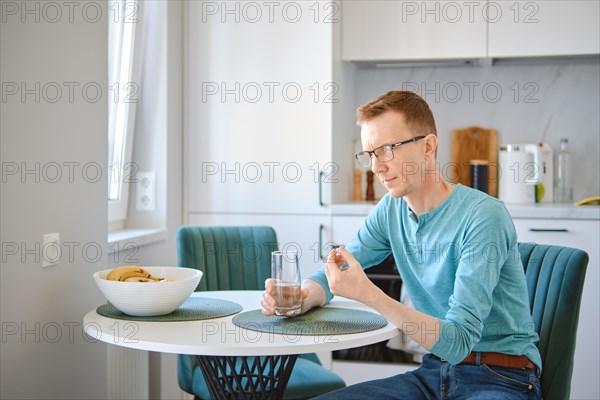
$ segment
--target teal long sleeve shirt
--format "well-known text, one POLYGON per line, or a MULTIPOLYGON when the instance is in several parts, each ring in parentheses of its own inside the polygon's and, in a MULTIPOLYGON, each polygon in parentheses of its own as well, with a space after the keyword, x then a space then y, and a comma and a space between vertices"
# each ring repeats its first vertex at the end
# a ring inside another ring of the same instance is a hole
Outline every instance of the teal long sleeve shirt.
MULTIPOLYGON (((416 309, 440 320, 440 337, 430 352, 454 364, 461 362, 471 351, 494 352, 516 355, 526 355, 541 371, 541 357, 536 345, 538 338, 530 312, 524 271, 518 250, 515 228, 511 218, 502 202, 481 192, 458 184, 446 200, 434 210, 416 217, 403 199, 385 195, 366 219, 364 224, 353 239, 346 247, 364 268, 379 264, 392 252, 404 285, 416 309)), ((333 296, 329 289, 323 269, 308 277, 317 282, 325 289, 328 303, 333 296)), ((420 331, 415 323, 397 327, 406 332, 420 331)), ((426 335, 434 333, 421 330, 419 334, 426 335)))

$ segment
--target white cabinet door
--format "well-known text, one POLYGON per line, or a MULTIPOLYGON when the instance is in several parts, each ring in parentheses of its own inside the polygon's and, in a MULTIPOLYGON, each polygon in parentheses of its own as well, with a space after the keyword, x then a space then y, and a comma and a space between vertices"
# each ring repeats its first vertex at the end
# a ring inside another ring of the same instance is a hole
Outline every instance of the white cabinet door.
POLYGON ((550 56, 600 54, 600 2, 596 1, 537 0, 539 1, 498 1, 490 3, 489 26, 489 57, 550 56))
POLYGON ((474 58, 485 57, 487 44, 486 21, 483 14, 487 6, 487 1, 461 2, 445 2, 441 1, 421 2, 388 0, 384 1, 342 1, 342 56, 344 60, 364 61, 373 60, 404 60, 474 58))
POLYGON ((529 242, 543 244, 558 245, 582 249, 589 254, 589 262, 586 274, 581 305, 571 389, 571 399, 598 399, 600 395, 600 386, 598 378, 600 374, 600 344, 598 338, 600 327, 598 312, 600 305, 599 289, 600 279, 599 267, 600 263, 600 252, 598 245, 600 238, 600 220, 560 220, 514 219, 519 242, 529 242))
POLYGON ((330 216, 305 216, 258 214, 198 214, 189 214, 187 224, 202 226, 271 226, 276 232, 280 249, 289 248, 299 249, 302 277, 307 277, 323 265, 320 257, 324 257, 328 252, 330 247, 331 223, 330 216))
POLYGON ((362 226, 367 216, 332 216, 332 239, 335 243, 343 245, 347 243, 355 236, 358 231, 362 226))
POLYGON ((326 213, 319 200, 327 202, 328 192, 320 193, 319 172, 325 170, 324 180, 339 178, 335 167, 331 162, 332 103, 339 97, 338 86, 332 80, 332 23, 327 21, 325 5, 311 2, 219 2, 187 1, 186 23, 185 98, 185 166, 186 210, 194 212, 273 212, 326 213))

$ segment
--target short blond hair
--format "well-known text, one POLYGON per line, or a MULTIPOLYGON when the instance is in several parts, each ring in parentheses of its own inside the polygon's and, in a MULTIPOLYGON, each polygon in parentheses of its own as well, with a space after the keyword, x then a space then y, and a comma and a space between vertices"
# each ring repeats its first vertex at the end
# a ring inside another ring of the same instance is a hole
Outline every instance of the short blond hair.
POLYGON ((360 127, 366 122, 388 111, 394 111, 402 113, 408 126, 413 130, 414 135, 431 134, 437 135, 437 130, 433 114, 426 101, 416 93, 409 91, 390 91, 368 102, 357 109, 357 123, 360 127))

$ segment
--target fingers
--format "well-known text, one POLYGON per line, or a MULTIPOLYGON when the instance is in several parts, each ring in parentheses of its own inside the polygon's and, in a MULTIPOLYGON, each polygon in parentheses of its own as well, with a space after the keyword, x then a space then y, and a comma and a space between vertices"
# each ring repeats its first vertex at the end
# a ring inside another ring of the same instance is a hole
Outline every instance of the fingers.
POLYGON ((261 309, 262 314, 267 316, 272 315, 274 315, 276 303, 274 299, 270 294, 265 291, 263 294, 263 297, 260 304, 261 304, 262 310, 261 309))
POLYGON ((339 252, 339 248, 335 248, 330 251, 330 252, 328 256, 327 263, 330 264, 334 264, 338 267, 339 267, 343 266, 346 262, 346 260, 343 255, 339 252))
POLYGON ((359 264, 358 263, 352 254, 353 253, 348 252, 344 246, 340 246, 337 251, 341 254, 341 258, 346 262, 348 267, 355 265, 359 264))
MULTIPOLYGON (((261 313, 266 316, 270 316, 275 315, 276 302, 272 292, 273 289, 272 284, 273 280, 269 278, 265 282, 265 291, 263 292, 263 296, 260 303, 262 308, 261 313)), ((309 293, 309 289, 301 286, 301 297, 304 299, 308 297, 309 293)))
POLYGON ((262 309, 261 311, 263 315, 268 316, 275 314, 275 308, 276 304, 275 300, 272 295, 272 279, 268 278, 265 282, 265 290, 263 293, 263 297, 261 301, 261 305, 262 309))
POLYGON ((333 248, 328 255, 327 262, 337 262, 337 258, 339 257, 338 253, 337 248, 333 248))
POLYGON ((308 288, 302 287, 301 290, 301 297, 304 299, 308 297, 309 293, 309 292, 308 288))
POLYGON ((345 259, 349 261, 355 261, 354 257, 344 246, 340 246, 337 250, 340 252, 344 259, 345 259))

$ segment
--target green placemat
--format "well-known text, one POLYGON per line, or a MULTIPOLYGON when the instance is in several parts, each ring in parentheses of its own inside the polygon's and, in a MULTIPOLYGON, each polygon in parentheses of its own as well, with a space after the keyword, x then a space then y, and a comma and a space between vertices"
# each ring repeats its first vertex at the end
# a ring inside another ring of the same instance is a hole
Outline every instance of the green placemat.
POLYGON ((101 315, 112 318, 139 321, 165 322, 184 321, 202 320, 222 317, 240 312, 244 307, 232 301, 195 297, 190 297, 177 309, 171 313, 160 316, 131 316, 120 311, 110 303, 99 306, 96 311, 101 315))
POLYGON ((331 307, 325 307, 312 310, 305 314, 294 317, 264 316, 259 309, 237 314, 232 321, 236 326, 251 330, 272 333, 300 335, 320 335, 347 334, 364 332, 380 328, 387 324, 387 320, 381 316, 371 312, 351 309, 331 307))

